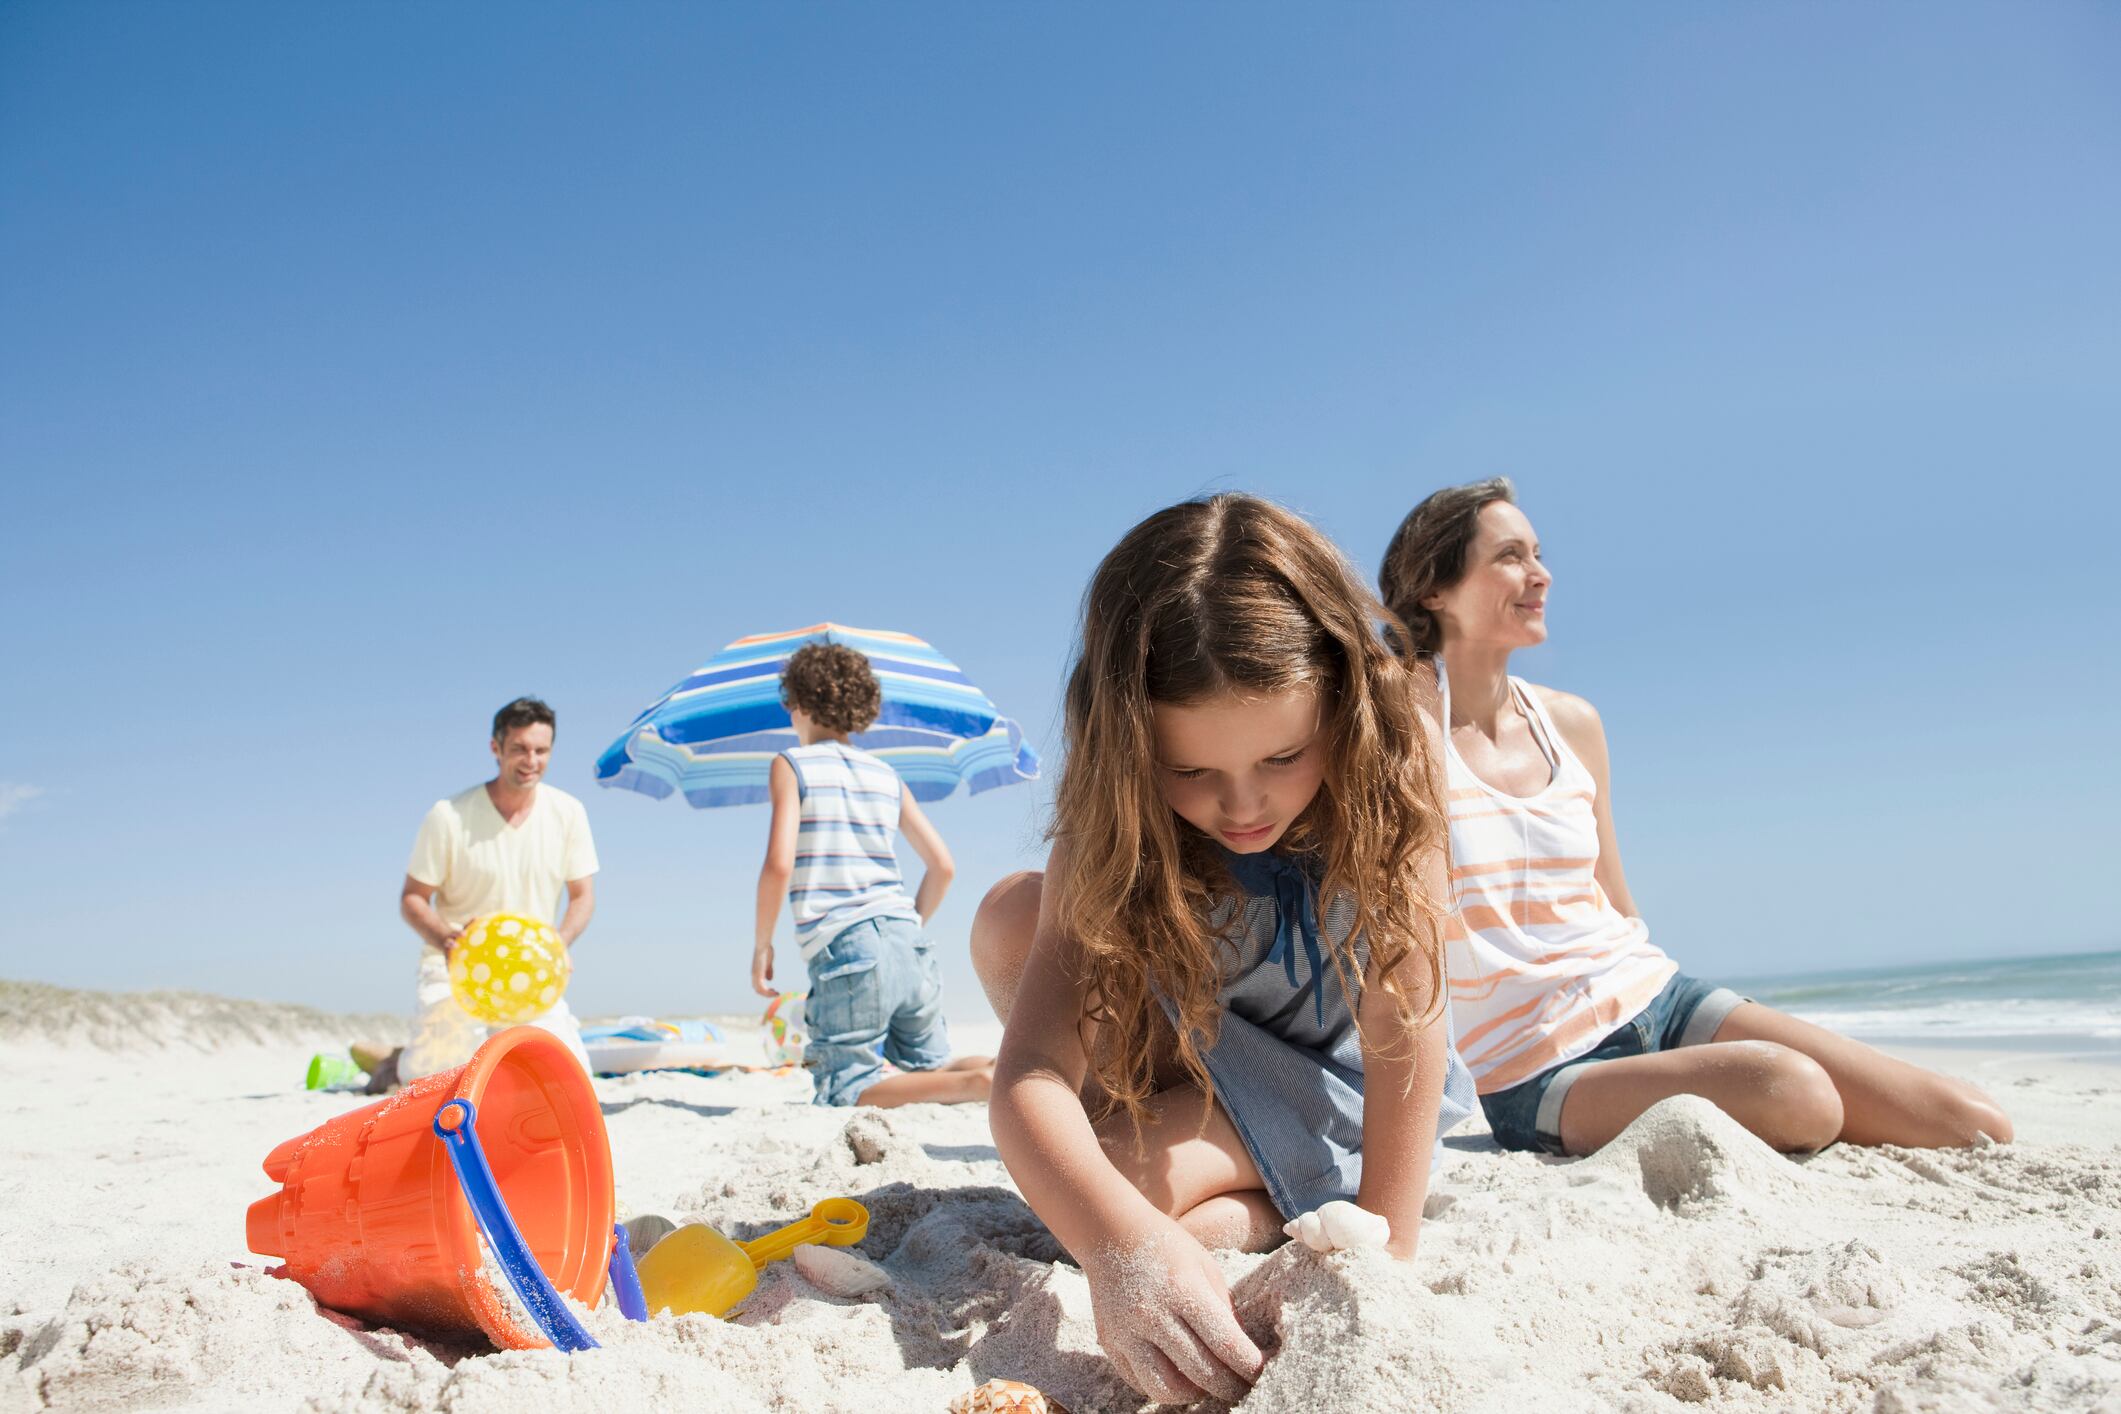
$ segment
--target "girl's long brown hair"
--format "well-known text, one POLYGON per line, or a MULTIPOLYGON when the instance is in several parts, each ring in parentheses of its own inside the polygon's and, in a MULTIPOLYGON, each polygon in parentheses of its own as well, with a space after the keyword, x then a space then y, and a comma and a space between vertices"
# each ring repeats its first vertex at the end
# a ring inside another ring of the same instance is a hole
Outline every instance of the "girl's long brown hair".
POLYGON ((1191 705, 1230 694, 1276 694, 1310 685, 1322 700, 1325 777, 1317 795, 1277 848, 1311 856, 1320 872, 1319 907, 1344 894, 1354 903, 1353 922, 1342 940, 1324 939, 1354 1011, 1368 970, 1407 1024, 1424 1026, 1441 1014, 1445 998, 1440 921, 1444 908, 1422 885, 1423 851, 1443 848, 1447 825, 1407 666, 1387 648, 1379 630, 1386 613, 1329 540, 1296 514, 1254 496, 1222 494, 1169 507, 1136 525, 1100 563, 1084 599, 1080 649, 1065 696, 1065 755, 1049 837, 1068 846, 1069 866, 1057 889, 1058 922, 1080 951, 1088 1022, 1099 1027, 1089 1064, 1112 1104, 1139 1119, 1152 1090, 1158 995, 1175 1008, 1179 1061, 1205 1092, 1212 1089, 1200 1054, 1216 1037, 1223 940, 1210 924, 1218 902, 1235 890, 1210 840, 1171 811, 1158 792, 1151 704, 1191 705), (1419 1008, 1399 975, 1409 955, 1419 955, 1424 978, 1419 1008))

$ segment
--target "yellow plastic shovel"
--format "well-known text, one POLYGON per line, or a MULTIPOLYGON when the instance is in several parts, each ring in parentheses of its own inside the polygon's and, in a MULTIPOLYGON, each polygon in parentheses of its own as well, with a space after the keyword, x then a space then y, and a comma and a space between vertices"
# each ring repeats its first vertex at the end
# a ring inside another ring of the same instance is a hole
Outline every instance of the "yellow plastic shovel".
POLYGON ((809 1242, 848 1247, 865 1238, 870 1216, 861 1204, 846 1197, 827 1198, 814 1206, 809 1217, 750 1241, 734 1242, 703 1223, 684 1226, 662 1238, 638 1263, 638 1273, 647 1309, 651 1317, 666 1310, 676 1314, 702 1312, 720 1317, 735 1308, 755 1290, 760 1268, 789 1256, 796 1247, 809 1242))

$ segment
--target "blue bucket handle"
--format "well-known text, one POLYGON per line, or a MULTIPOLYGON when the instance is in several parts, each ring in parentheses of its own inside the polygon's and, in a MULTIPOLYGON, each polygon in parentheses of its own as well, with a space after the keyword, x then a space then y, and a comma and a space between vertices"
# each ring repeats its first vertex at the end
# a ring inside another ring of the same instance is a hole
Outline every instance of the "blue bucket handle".
POLYGON ((476 1110, 471 1101, 455 1097, 439 1107, 432 1126, 448 1154, 466 1198, 492 1252, 529 1315, 555 1348, 569 1352, 600 1348, 564 1302, 534 1258, 506 1206, 478 1140, 475 1127, 476 1110))

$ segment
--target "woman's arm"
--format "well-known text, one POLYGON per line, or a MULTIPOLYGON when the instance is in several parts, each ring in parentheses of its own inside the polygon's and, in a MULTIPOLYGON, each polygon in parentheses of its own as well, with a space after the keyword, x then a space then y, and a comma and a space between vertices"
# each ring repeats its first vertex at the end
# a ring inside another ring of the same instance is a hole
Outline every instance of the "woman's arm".
POLYGON ((1593 706, 1581 697, 1547 688, 1535 687, 1562 736, 1593 776, 1596 787, 1595 811, 1600 855, 1593 876, 1615 908, 1626 917, 1640 916, 1626 881, 1612 810, 1609 753, 1601 718, 1593 706))
POLYGON ((943 839, 909 792, 903 792, 899 825, 900 831, 924 863, 924 873, 914 903, 924 925, 936 912, 955 874, 954 861, 943 839))

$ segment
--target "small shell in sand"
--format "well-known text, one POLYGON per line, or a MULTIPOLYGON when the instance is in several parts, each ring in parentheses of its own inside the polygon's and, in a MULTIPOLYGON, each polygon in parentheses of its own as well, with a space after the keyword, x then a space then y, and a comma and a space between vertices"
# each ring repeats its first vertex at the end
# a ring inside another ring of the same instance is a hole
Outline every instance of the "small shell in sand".
POLYGON ((1284 1225, 1284 1232, 1316 1252, 1384 1247, 1390 1239, 1390 1225, 1387 1219, 1349 1202, 1335 1200, 1284 1225))
POLYGON ((858 1297, 891 1286, 892 1278, 883 1268, 857 1255, 827 1246, 803 1245, 794 1250, 793 1261, 801 1275, 814 1286, 831 1295, 847 1298, 858 1297))
POLYGON ((993 1379, 971 1391, 955 1396, 948 1407, 952 1414, 1066 1414, 1062 1407, 1049 1401, 1043 1393, 1031 1385, 1004 1379, 993 1379))

